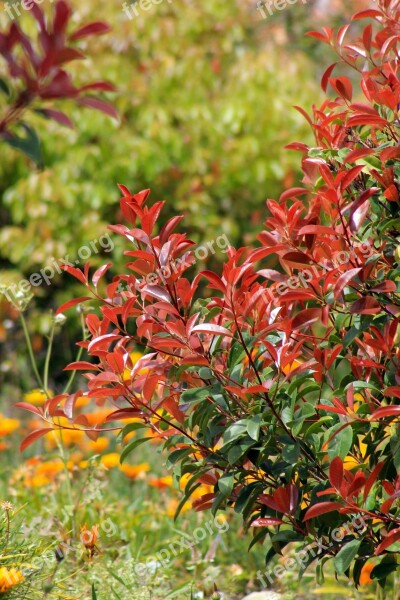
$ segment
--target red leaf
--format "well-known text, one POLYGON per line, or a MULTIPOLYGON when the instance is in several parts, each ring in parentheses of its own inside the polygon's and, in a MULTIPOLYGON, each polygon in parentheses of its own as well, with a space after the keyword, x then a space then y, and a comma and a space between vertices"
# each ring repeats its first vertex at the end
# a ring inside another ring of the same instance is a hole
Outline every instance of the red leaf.
POLYGON ((64 371, 81 370, 99 370, 98 366, 86 361, 76 361, 78 362, 73 362, 63 369, 64 371))
POLYGON ((22 452, 30 446, 34 442, 48 433, 55 430, 53 429, 55 428, 43 428, 34 431, 27 436, 22 442, 20 446, 20 451, 22 452))
POLYGON ((330 40, 329 37, 317 31, 311 31, 306 33, 307 36, 312 37, 326 43, 330 44, 330 40))
POLYGON ((283 203, 290 199, 300 195, 305 195, 309 193, 309 190, 305 188, 295 187, 287 190, 280 195, 279 201, 283 203))
POLYGON ((298 330, 306 328, 321 319, 321 309, 317 308, 310 308, 301 311, 296 315, 292 321, 292 326, 293 330, 298 330))
POLYGON ((61 268, 65 271, 73 276, 85 285, 87 284, 87 280, 84 274, 81 270, 71 266, 67 264, 60 264, 61 268))
POLYGON ((74 125, 70 118, 62 112, 54 109, 43 109, 41 112, 50 119, 51 119, 66 127, 72 128, 75 126, 74 125))
POLYGON ((334 297, 336 301, 343 291, 343 290, 350 282, 362 269, 360 268, 354 268, 356 269, 351 269, 341 275, 335 285, 334 290, 334 297))
POLYGON ((357 165, 347 172, 340 185, 340 188, 342 192, 347 189, 352 182, 357 178, 359 174, 363 171, 364 167, 363 165, 357 165))
POLYGON ((375 552, 376 556, 380 554, 386 549, 394 543, 399 540, 400 540, 400 528, 399 528, 392 530, 376 549, 375 552))
POLYGON ((309 508, 304 517, 304 521, 320 516, 320 515, 339 510, 339 509, 344 508, 342 504, 338 502, 321 502, 309 508))
POLYGON ((393 397, 400 398, 400 387, 396 386, 392 386, 387 388, 386 388, 383 393, 385 396, 389 396, 393 397))
POLYGON ((372 420, 395 416, 399 416, 400 414, 400 405, 395 405, 397 406, 392 406, 382 407, 373 412, 370 418, 370 420, 372 420))
POLYGON ((213 324, 203 323, 205 324, 196 325, 191 331, 191 333, 206 333, 218 335, 222 335, 226 336, 233 337, 233 334, 226 328, 219 325, 213 324))
POLYGON ((325 93, 327 91, 327 87, 329 80, 330 77, 337 63, 334 63, 327 68, 322 77, 321 82, 321 87, 325 93))
POLYGON ((350 312, 353 314, 375 314, 381 311, 382 309, 378 301, 371 297, 363 297, 353 303, 350 308, 350 312))
POLYGON ((92 280, 94 286, 97 287, 98 282, 112 265, 114 263, 106 263, 108 264, 104 265, 98 269, 97 269, 93 275, 92 280))
POLYGON ((275 518, 269 517, 271 518, 259 518, 253 521, 250 525, 252 527, 263 527, 274 526, 284 524, 284 523, 281 519, 275 518))
POLYGON ((366 500, 373 485, 377 479, 378 476, 380 472, 385 464, 384 462, 379 462, 375 467, 369 476, 366 482, 364 490, 364 500, 366 500))
POLYGON ((353 15, 352 20, 357 20, 365 18, 372 18, 376 19, 377 17, 381 17, 383 16, 381 12, 377 10, 371 9, 367 9, 369 10, 364 10, 357 13, 353 15))
POLYGON ((93 108, 100 111, 117 120, 118 120, 118 114, 115 108, 110 104, 98 98, 92 97, 85 97, 77 99, 77 102, 82 105, 93 108))
POLYGON ((337 489, 335 490, 340 490, 342 485, 343 479, 343 472, 344 472, 342 459, 337 455, 332 461, 330 465, 329 473, 329 477, 330 483, 337 489))
POLYGON ((27 411, 37 415, 42 416, 42 411, 37 407, 29 403, 25 402, 20 402, 15 404, 16 407, 27 411))
POLYGON ((92 300, 92 297, 88 296, 84 296, 86 297, 81 297, 70 300, 65 303, 58 308, 55 314, 57 315, 64 312, 66 310, 83 302, 88 300, 92 300))
POLYGON ((73 33, 70 37, 71 40, 76 40, 85 37, 93 35, 100 35, 108 32, 112 29, 107 23, 103 22, 94 22, 80 28, 73 33))
POLYGON ((310 117, 307 113, 302 107, 295 105, 294 108, 303 115, 303 116, 308 122, 312 127, 312 121, 310 117))
POLYGON ((104 91, 115 91, 116 87, 111 83, 104 81, 98 81, 82 86, 79 91, 93 90, 104 91))
POLYGON ((331 228, 326 226, 316 225, 308 225, 304 226, 298 231, 298 235, 313 234, 329 235, 339 237, 341 237, 341 234, 337 233, 334 229, 331 228))

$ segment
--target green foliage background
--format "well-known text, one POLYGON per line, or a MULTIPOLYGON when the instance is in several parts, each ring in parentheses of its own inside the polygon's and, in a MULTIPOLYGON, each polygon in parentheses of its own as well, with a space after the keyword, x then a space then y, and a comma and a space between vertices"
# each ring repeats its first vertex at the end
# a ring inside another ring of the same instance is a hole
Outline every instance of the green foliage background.
POLYGON ((103 234, 107 223, 118 221, 118 181, 136 190, 151 186, 154 198, 167 200, 171 214, 186 213, 186 223, 197 241, 208 241, 225 232, 232 243, 238 243, 259 224, 264 212, 264 200, 279 194, 285 178, 291 181, 298 157, 282 147, 290 140, 311 138, 304 120, 292 107, 293 103, 309 106, 318 94, 311 65, 305 55, 297 51, 288 51, 268 33, 269 24, 262 21, 253 6, 238 1, 206 0, 200 4, 185 0, 157 5, 130 21, 118 6, 90 0, 83 5, 75 1, 76 21, 103 19, 112 23, 113 33, 89 42, 88 61, 74 63, 75 76, 80 80, 106 78, 119 86, 113 100, 121 115, 119 125, 102 114, 69 106, 64 107, 76 122, 76 129, 71 131, 33 116, 29 121, 37 127, 43 143, 45 169, 39 173, 29 161, 7 147, 3 147, 0 168, 3 228, 0 234, 0 252, 5 264, 26 275, 43 266, 52 257, 74 256, 80 246, 103 234))

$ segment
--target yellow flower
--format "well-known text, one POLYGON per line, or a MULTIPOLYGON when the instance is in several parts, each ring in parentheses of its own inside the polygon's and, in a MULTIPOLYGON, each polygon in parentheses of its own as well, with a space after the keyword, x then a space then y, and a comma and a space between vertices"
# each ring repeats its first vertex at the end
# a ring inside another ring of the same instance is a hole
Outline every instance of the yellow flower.
POLYGON ((91 451, 95 452, 96 453, 101 453, 105 450, 106 450, 110 443, 108 438, 104 437, 100 437, 96 440, 90 440, 88 444, 91 451))
MULTIPOLYGON (((47 397, 44 391, 40 389, 34 389, 24 395, 24 401, 28 403, 32 404, 36 406, 40 406, 44 404, 47 399, 47 397)), ((49 396, 52 397, 53 393, 49 391, 49 396)))
POLYGON ((343 466, 345 470, 350 470, 359 466, 359 462, 354 458, 353 457, 348 455, 348 456, 345 457, 343 462, 343 466))
MULTIPOLYGON (((345 470, 350 470, 357 467, 361 464, 362 461, 357 460, 353 457, 349 455, 344 458, 344 460, 343 465, 345 470)), ((368 445, 363 442, 363 436, 359 435, 358 438, 359 442, 359 446, 360 452, 362 459, 366 459, 367 450, 367 446, 368 445)))
POLYGON ((31 477, 27 477, 24 481, 24 484, 28 487, 42 487, 51 483, 50 479, 41 473, 40 475, 35 475, 31 477))
POLYGON ((136 364, 140 359, 143 356, 141 352, 136 351, 130 353, 130 358, 133 364, 136 364))
MULTIPOLYGON (((141 359, 143 355, 139 352, 135 351, 130 353, 130 358, 133 365, 134 365, 141 359)), ((131 371, 129 368, 125 368, 123 374, 123 380, 125 381, 131 378, 131 371)), ((141 371, 142 371, 141 369, 140 374, 142 374, 141 371)))
MULTIPOLYGON (((45 446, 47 450, 57 447, 57 438, 64 446, 68 447, 77 445, 81 445, 85 439, 85 434, 82 430, 76 429, 60 429, 45 435, 45 446)), ((60 417, 56 422, 61 426, 71 427, 70 422, 65 417, 60 417)))
POLYGON ((105 467, 109 469, 118 466, 120 462, 120 456, 118 453, 114 452, 113 453, 109 453, 102 456, 101 458, 101 462, 105 467))
POLYGON ((143 463, 136 466, 123 464, 120 467, 121 471, 123 471, 125 475, 131 479, 142 478, 144 477, 144 474, 150 470, 150 465, 147 463, 143 463))
POLYGON ((8 591, 15 586, 24 580, 24 577, 20 571, 14 568, 9 569, 5 567, 0 567, 0 593, 4 593, 8 591))
POLYGON ((20 425, 20 421, 17 419, 6 418, 0 415, 0 436, 4 436, 12 433, 17 429, 18 429, 20 425))
MULTIPOLYGON (((178 506, 179 505, 179 501, 175 499, 171 499, 168 503, 166 512, 167 516, 172 517, 174 517, 175 514, 178 506)), ((181 510, 181 513, 185 512, 191 509, 192 509, 192 507, 191 502, 187 501, 188 502, 185 502, 181 510)))

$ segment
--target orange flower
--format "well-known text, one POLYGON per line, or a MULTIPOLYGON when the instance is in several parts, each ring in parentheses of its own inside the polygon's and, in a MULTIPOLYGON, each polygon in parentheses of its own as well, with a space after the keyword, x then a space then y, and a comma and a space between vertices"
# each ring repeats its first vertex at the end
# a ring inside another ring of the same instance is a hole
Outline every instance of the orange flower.
POLYGON ((282 368, 282 372, 286 375, 288 375, 297 368, 304 362, 298 359, 296 359, 291 363, 287 364, 283 367, 282 368))
POLYGON ((113 408, 101 408, 92 413, 85 413, 89 425, 94 426, 98 424, 102 424, 104 422, 108 415, 115 411, 115 409, 113 408))
POLYGON ((162 477, 149 480, 149 485, 158 489, 165 489, 171 487, 172 487, 173 481, 172 476, 166 476, 162 477))
POLYGON ((136 466, 123 464, 120 466, 120 470, 129 478, 132 479, 143 478, 146 472, 150 471, 150 465, 147 463, 143 463, 136 466))
POLYGON ((4 593, 8 591, 15 586, 24 580, 24 577, 20 571, 14 568, 9 569, 4 566, 0 568, 0 593, 4 593))
POLYGON ((367 562, 362 568, 359 581, 360 585, 368 585, 374 582, 370 575, 375 565, 367 562))

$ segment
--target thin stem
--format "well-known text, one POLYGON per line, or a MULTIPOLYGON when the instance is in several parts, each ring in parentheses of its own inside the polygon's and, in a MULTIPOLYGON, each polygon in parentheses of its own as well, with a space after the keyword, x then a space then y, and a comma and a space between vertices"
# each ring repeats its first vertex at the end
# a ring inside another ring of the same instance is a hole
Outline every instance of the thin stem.
POLYGON ((55 323, 54 323, 51 330, 49 340, 48 346, 46 354, 43 379, 44 388, 46 395, 48 392, 48 381, 50 361, 52 350, 53 343, 54 339, 55 323))
MULTIPOLYGON (((66 395, 69 391, 75 379, 77 372, 76 370, 72 371, 65 387, 62 393, 66 395)), ((83 341, 86 341, 87 336, 86 335, 86 331, 84 317, 83 313, 81 313, 81 323, 83 335, 83 341)), ((83 347, 81 346, 78 351, 76 359, 76 363, 77 362, 81 359, 83 352, 83 347)))
POLYGON ((20 317, 26 341, 32 368, 40 388, 44 390, 46 394, 47 393, 41 377, 38 370, 36 363, 29 333, 25 318, 22 312, 20 312, 20 317))

